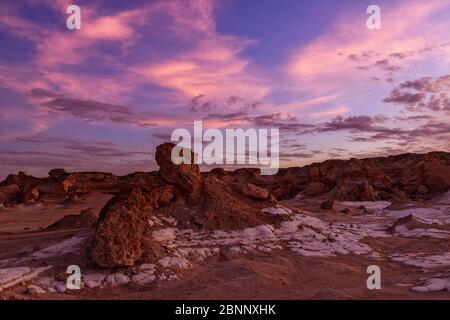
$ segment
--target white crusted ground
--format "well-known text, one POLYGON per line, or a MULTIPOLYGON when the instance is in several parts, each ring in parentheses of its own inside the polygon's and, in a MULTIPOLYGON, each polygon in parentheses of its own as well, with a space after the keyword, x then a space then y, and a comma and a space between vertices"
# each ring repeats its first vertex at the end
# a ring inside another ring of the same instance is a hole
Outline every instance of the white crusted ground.
POLYGON ((7 289, 16 285, 23 282, 29 281, 37 277, 41 273, 51 268, 51 265, 46 267, 35 268, 25 267, 16 267, 10 268, 0 269, 0 291, 7 289))
MULTIPOLYGON (((264 225, 233 231, 217 230, 213 232, 195 232, 189 229, 177 229, 177 221, 171 217, 153 217, 148 221, 152 229, 161 228, 152 232, 153 238, 166 248, 167 256, 152 264, 143 264, 125 272, 111 271, 91 272, 82 276, 82 286, 91 289, 125 285, 145 286, 157 281, 173 281, 180 277, 182 271, 193 267, 200 262, 223 251, 238 254, 245 254, 253 251, 268 252, 279 250, 289 250, 301 256, 331 257, 341 255, 365 255, 370 258, 381 259, 382 255, 363 242, 364 238, 390 237, 394 236, 420 238, 418 237, 450 238, 450 231, 434 228, 433 225, 443 225, 450 222, 449 201, 450 197, 448 193, 421 208, 413 207, 402 210, 388 210, 390 203, 385 201, 373 202, 344 202, 340 204, 350 207, 357 207, 364 205, 371 213, 355 218, 352 223, 344 222, 327 222, 308 213, 295 213, 291 210, 282 206, 263 209, 261 214, 283 215, 289 218, 278 226, 272 225, 264 225), (396 219, 412 214, 420 221, 431 228, 410 229, 402 225, 396 227, 394 235, 385 231, 396 219)), ((0 266, 18 265, 16 268, 0 269, 0 289, 10 287, 22 282, 30 282, 28 291, 35 294, 46 292, 56 292, 61 293, 66 291, 65 283, 50 277, 38 278, 39 273, 51 267, 33 269, 25 266, 32 260, 41 260, 75 251, 85 246, 86 237, 75 236, 55 245, 49 246, 20 259, 12 259, 0 261, 0 266)), ((449 289, 449 276, 432 274, 434 268, 450 267, 450 253, 430 254, 412 252, 399 254, 394 253, 387 256, 391 260, 422 269, 431 276, 422 279, 421 284, 411 289, 421 292, 425 292, 449 289)))

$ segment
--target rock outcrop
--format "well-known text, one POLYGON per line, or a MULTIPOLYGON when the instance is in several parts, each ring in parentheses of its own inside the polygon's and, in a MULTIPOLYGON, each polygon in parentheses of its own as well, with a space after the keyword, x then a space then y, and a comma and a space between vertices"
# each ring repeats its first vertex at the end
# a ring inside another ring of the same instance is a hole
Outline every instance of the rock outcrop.
POLYGON ((264 188, 255 185, 250 183, 243 183, 240 187, 241 192, 246 195, 252 198, 259 199, 263 200, 268 198, 269 194, 269 192, 264 188))
MULTIPOLYGON (((139 172, 123 176, 116 176, 110 173, 94 172, 77 172, 69 173, 62 169, 50 170, 48 178, 35 178, 21 172, 17 175, 9 175, 0 185, 0 203, 17 203, 37 201, 63 201, 67 199, 76 200, 79 196, 94 191, 103 191, 116 194, 125 193, 134 188, 142 186, 157 186, 163 183, 173 184, 176 188, 176 196, 180 195, 190 206, 201 203, 205 195, 205 180, 213 176, 222 181, 237 185, 241 193, 251 198, 265 200, 265 189, 269 193, 268 198, 272 195, 278 200, 290 198, 301 192, 310 197, 320 196, 337 200, 362 201, 385 200, 394 201, 421 198, 425 199, 436 193, 450 189, 450 153, 442 152, 433 152, 426 154, 405 154, 393 156, 363 159, 337 160, 329 160, 299 168, 282 168, 275 176, 260 176, 259 170, 246 168, 233 171, 226 171, 222 169, 215 169, 210 172, 201 173, 197 164, 174 164, 171 159, 171 154, 175 144, 166 143, 157 147, 156 160, 160 167, 158 172, 139 172)), ((192 159, 196 156, 191 152, 192 159)))
POLYGON ((19 196, 20 189, 19 185, 12 183, 11 184, 7 184, 0 186, 0 203, 8 203, 16 200, 19 196))
POLYGON ((327 200, 323 202, 322 202, 320 206, 321 209, 328 210, 332 210, 334 206, 334 201, 332 200, 327 200))
MULTIPOLYGON (((290 182, 285 184, 296 185, 296 190, 305 192, 307 196, 316 196, 325 195, 329 198, 344 200, 362 201, 412 199, 447 190, 450 188, 450 153, 442 152, 433 152, 426 154, 405 154, 394 156, 363 159, 337 160, 328 160, 320 163, 316 163, 302 168, 290 168, 286 170, 281 170, 277 176, 278 181, 285 180, 289 177, 290 182)), ((281 185, 274 179, 273 183, 274 187, 269 189, 277 198, 286 196, 281 185)))
POLYGON ((323 183, 315 181, 311 181, 307 186, 306 184, 305 193, 307 196, 316 196, 322 194, 325 190, 325 186, 323 183))
MULTIPOLYGON (((178 187, 189 202, 192 203, 199 201, 202 196, 201 192, 202 186, 202 179, 198 165, 194 163, 195 155, 191 150, 191 158, 192 164, 187 164, 183 163, 179 164, 174 163, 171 158, 172 151, 175 146, 173 143, 164 143, 164 144, 157 146, 155 158, 159 168, 158 175, 165 181, 178 187)), ((182 156, 183 149, 179 153, 182 156)))
POLYGON ((79 215, 67 215, 52 224, 48 227, 43 230, 47 231, 64 230, 70 229, 87 228, 93 227, 96 224, 98 217, 95 213, 92 208, 87 208, 89 209, 82 210, 79 215))
POLYGON ((109 201, 101 211, 99 220, 96 229, 92 245, 89 251, 89 256, 98 266, 110 268, 122 266, 131 266, 142 256, 142 250, 141 246, 145 230, 148 225, 148 221, 153 209, 161 205, 167 204, 171 199, 173 195, 173 186, 166 185, 161 187, 153 189, 143 188, 136 188, 125 194, 121 194, 116 196, 109 201))

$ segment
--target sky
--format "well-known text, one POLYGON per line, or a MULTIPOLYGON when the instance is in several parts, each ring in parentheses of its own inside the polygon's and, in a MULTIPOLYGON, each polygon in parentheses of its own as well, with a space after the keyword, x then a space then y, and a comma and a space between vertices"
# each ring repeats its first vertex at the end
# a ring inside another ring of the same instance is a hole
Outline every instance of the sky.
POLYGON ((332 1, 264 0, 198 0, 130 1, 2 0, 0 4, 0 179, 19 171, 45 177, 49 170, 56 167, 72 171, 108 171, 118 174, 155 170, 154 152, 157 145, 170 140, 171 132, 178 127, 192 130, 194 121, 202 120, 205 128, 280 128, 280 158, 282 167, 299 166, 328 159, 341 159, 383 156, 411 152, 450 151, 450 0, 409 1, 353 0, 332 1), (81 30, 69 30, 66 26, 67 6, 77 4, 81 10, 81 30), (365 9, 373 3, 381 8, 381 30, 369 30, 365 24, 369 16, 365 9))

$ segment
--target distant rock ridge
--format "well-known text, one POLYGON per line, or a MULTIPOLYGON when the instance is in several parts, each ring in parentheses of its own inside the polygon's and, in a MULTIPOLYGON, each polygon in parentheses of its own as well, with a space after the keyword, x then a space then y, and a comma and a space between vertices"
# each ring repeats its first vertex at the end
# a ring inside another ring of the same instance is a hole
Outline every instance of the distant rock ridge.
POLYGON ((119 194, 140 186, 157 185, 161 180, 179 186, 179 192, 186 194, 188 202, 194 203, 201 198, 205 180, 214 177, 223 181, 237 182, 243 192, 258 192, 257 197, 265 197, 265 192, 250 185, 265 189, 277 199, 286 199, 304 191, 306 196, 325 196, 340 200, 358 200, 362 201, 416 199, 447 190, 450 186, 450 152, 432 152, 425 154, 404 154, 393 156, 362 159, 338 160, 330 160, 301 167, 282 168, 275 176, 261 176, 257 169, 238 169, 234 171, 226 171, 222 169, 215 169, 209 172, 200 172, 197 165, 185 165, 175 166, 167 153, 174 145, 169 142, 158 147, 156 159, 160 167, 159 172, 138 172, 123 176, 116 176, 110 173, 98 172, 67 172, 63 169, 52 169, 47 178, 36 178, 19 171, 18 175, 10 174, 0 185, 0 203, 9 204, 39 201, 63 201, 69 199, 76 200, 78 196, 93 191, 104 191, 110 193, 119 194))

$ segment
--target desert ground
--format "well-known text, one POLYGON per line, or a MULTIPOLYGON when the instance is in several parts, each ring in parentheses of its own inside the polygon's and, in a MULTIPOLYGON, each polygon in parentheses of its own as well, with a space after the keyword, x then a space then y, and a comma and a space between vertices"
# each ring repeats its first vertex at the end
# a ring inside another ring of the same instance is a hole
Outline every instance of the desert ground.
MULTIPOLYGON (((320 179, 315 179, 315 166, 301 169, 298 177, 282 171, 281 176, 269 178, 284 182, 277 184, 272 180, 258 186, 248 175, 261 179, 255 171, 246 169, 233 173, 218 171, 198 174, 194 165, 179 171, 170 164, 167 173, 161 160, 159 170, 143 182, 145 189, 127 184, 127 192, 104 187, 90 187, 74 196, 70 191, 61 198, 41 194, 31 201, 5 203, 0 209, 0 295, 1 299, 450 299, 450 192, 440 179, 445 179, 445 172, 438 170, 438 191, 434 191, 428 170, 403 170, 408 177, 422 175, 414 194, 393 180, 390 191, 383 195, 377 182, 370 176, 363 188, 351 189, 355 196, 348 197, 338 181, 340 193, 336 193, 336 185, 324 183, 325 171, 323 164, 318 165, 322 173, 320 179), (80 289, 73 290, 66 288, 67 268, 71 265, 79 266, 82 272, 80 289), (381 271, 381 289, 368 290, 366 283, 369 265, 378 265, 381 271), (195 195, 195 185, 190 185, 186 193, 177 177, 186 175, 199 177, 201 183, 200 192, 195 195), (170 182, 156 187, 148 187, 155 177, 170 182), (306 188, 298 178, 306 171, 306 188), (298 187, 287 187, 286 176, 298 187), (316 190, 319 182, 325 186, 322 190, 316 190)), ((343 162, 332 167, 340 167, 339 181, 354 181, 356 171, 367 174, 367 162, 375 172, 372 160, 356 160, 360 167, 343 162)), ((404 167, 404 161, 411 161, 410 166, 421 166, 434 159, 434 154, 381 160, 391 163, 397 179, 403 179, 396 168, 404 167)), ((382 171, 393 179, 388 170, 382 171)))

